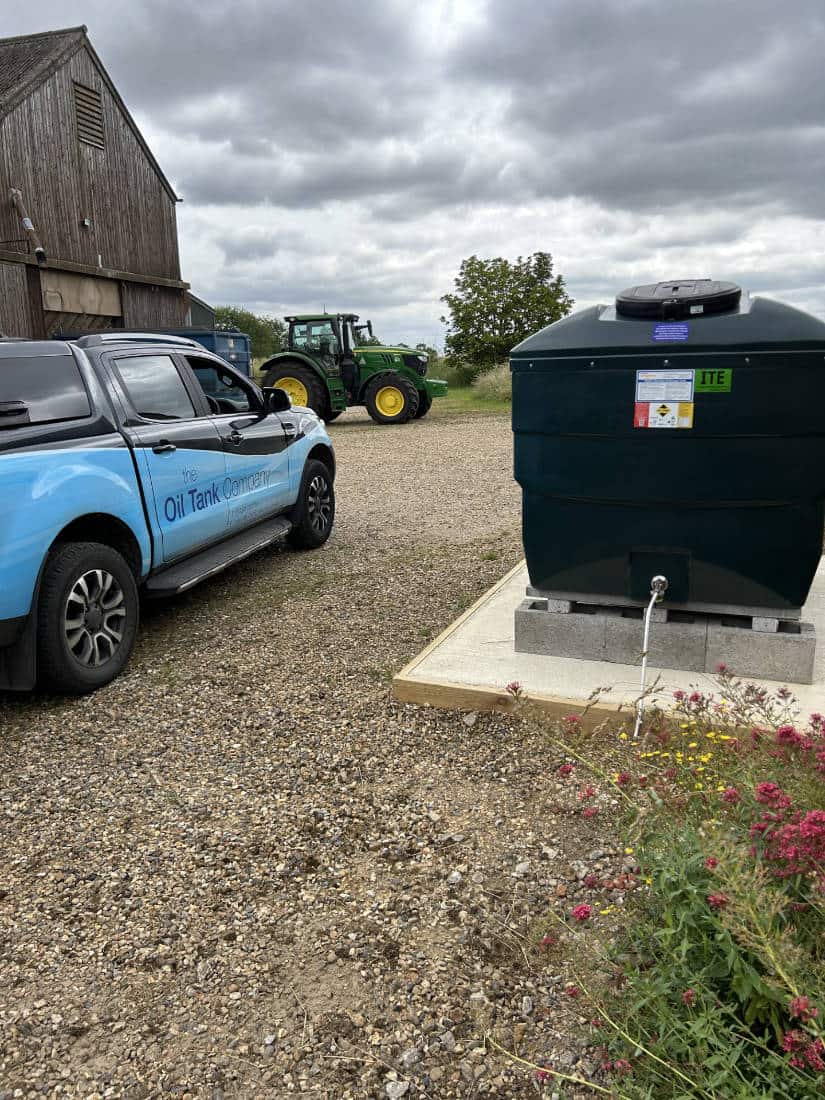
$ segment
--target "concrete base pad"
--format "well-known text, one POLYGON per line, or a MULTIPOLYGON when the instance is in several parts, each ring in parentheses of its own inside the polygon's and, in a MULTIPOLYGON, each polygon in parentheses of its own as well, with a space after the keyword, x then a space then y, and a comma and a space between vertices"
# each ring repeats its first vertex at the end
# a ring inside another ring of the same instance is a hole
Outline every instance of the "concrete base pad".
MULTIPOLYGON (((745 677, 810 684, 813 679, 816 640, 813 625, 803 622, 777 622, 772 632, 764 629, 766 620, 681 611, 671 614, 664 607, 654 608, 649 643, 649 662, 659 667, 714 674, 722 661, 745 677)), ((643 609, 571 603, 562 608, 558 600, 526 597, 515 610, 515 650, 521 652, 630 665, 640 661, 643 638, 643 609)))
MULTIPOLYGON (((524 563, 511 571, 404 668, 393 680, 393 693, 398 700, 472 710, 507 709, 513 705, 505 685, 517 680, 533 701, 555 715, 579 712, 596 692, 600 702, 588 709, 588 722, 597 721, 620 708, 626 712, 639 694, 639 659, 627 664, 515 652, 514 612, 521 603, 529 580, 524 563)), ((670 705, 674 688, 719 691, 714 678, 706 672, 677 670, 650 662, 648 683, 659 682, 655 696, 660 706, 670 705)), ((811 685, 797 686, 793 676, 782 677, 779 682, 760 678, 755 681, 771 692, 783 683, 791 685, 802 713, 825 712, 825 645, 815 653, 811 685)), ((825 570, 821 564, 801 617, 821 636, 825 636, 825 570)), ((723 637, 717 655, 735 673, 740 672, 723 637)), ((636 621, 637 637, 641 636, 640 624, 636 621)))

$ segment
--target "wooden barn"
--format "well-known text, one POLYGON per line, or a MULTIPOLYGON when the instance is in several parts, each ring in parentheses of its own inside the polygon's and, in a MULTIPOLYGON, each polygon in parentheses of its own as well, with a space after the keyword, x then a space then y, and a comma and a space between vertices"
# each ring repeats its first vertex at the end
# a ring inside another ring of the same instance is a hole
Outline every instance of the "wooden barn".
POLYGON ((88 39, 85 26, 0 40, 0 334, 39 338, 57 333, 123 327, 133 329, 175 328, 185 324, 189 307, 186 282, 181 281, 176 221, 177 198, 88 39))

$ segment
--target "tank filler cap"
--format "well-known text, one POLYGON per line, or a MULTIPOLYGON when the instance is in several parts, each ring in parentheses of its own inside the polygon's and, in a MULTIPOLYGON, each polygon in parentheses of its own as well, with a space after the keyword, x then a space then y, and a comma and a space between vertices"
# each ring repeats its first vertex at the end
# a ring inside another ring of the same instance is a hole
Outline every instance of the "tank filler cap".
POLYGON ((738 306, 742 292, 738 284, 705 278, 695 279, 678 279, 627 288, 616 296, 616 312, 623 316, 641 319, 666 320, 679 319, 716 314, 732 310, 738 306))

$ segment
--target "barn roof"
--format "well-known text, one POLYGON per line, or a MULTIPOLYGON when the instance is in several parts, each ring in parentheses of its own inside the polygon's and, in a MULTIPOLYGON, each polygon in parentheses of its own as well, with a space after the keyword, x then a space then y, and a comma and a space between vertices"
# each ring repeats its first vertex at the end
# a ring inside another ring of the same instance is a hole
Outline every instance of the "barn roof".
POLYGON ((100 60, 88 39, 86 25, 9 38, 0 39, 0 121, 42 84, 80 49, 84 46, 98 69, 103 80, 173 201, 179 201, 171 185, 162 171, 100 60))

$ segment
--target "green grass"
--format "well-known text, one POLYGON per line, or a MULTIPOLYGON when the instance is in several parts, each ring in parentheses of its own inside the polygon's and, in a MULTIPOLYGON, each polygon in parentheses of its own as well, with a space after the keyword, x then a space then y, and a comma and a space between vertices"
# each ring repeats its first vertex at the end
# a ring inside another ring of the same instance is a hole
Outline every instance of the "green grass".
POLYGON ((486 414, 495 413, 510 414, 510 402, 483 398, 473 387, 451 387, 446 397, 434 399, 429 416, 453 416, 457 414, 486 414))

